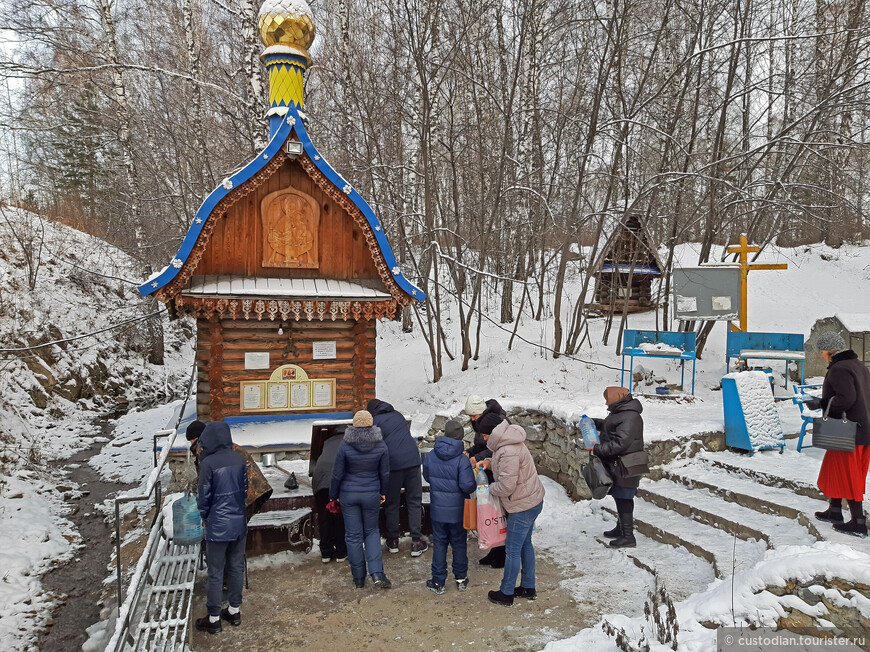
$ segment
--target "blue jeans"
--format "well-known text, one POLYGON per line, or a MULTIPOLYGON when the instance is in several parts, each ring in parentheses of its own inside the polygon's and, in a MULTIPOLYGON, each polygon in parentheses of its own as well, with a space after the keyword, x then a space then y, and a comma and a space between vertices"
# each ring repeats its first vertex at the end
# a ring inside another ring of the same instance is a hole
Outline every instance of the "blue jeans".
POLYGON ((340 494, 340 503, 345 525, 345 537, 348 558, 354 579, 365 578, 367 565, 369 574, 384 572, 379 527, 380 495, 374 492, 355 492, 345 491, 340 494))
POLYGON ((437 584, 444 585, 447 577, 447 553, 448 543, 453 549, 452 569, 455 579, 462 579, 467 577, 468 569, 467 544, 467 532, 463 526, 462 522, 453 523, 433 521, 432 526, 433 554, 431 568, 433 581, 437 584))
POLYGON ((209 616, 219 616, 222 604, 224 576, 226 569, 228 602, 230 606, 239 607, 242 603, 242 592, 244 579, 246 534, 233 541, 206 541, 207 580, 206 585, 207 611, 209 616))
POLYGON ((522 566, 521 586, 528 589, 535 588, 535 557, 532 542, 532 531, 536 519, 541 512, 543 505, 543 501, 536 506, 521 512, 507 514, 507 529, 505 547, 506 554, 503 580, 500 587, 501 594, 510 595, 514 594, 517 577, 522 566))

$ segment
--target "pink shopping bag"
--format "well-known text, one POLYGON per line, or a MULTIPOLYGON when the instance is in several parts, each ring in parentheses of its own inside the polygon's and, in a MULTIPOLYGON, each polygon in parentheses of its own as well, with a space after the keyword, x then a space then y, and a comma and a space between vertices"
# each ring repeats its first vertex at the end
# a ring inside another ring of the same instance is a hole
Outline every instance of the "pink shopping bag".
POLYGON ((477 511, 477 520, 478 540, 480 549, 484 550, 504 545, 506 540, 507 520, 501 508, 497 497, 491 496, 489 501, 482 503, 478 500, 477 511))

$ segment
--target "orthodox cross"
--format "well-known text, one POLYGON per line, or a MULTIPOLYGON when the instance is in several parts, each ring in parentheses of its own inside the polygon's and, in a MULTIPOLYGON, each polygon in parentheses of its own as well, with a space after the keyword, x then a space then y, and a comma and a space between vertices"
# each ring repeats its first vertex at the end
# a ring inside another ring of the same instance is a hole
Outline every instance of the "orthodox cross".
POLYGON ((740 235, 739 245, 732 245, 727 248, 727 253, 735 253, 739 254, 739 262, 731 265, 736 265, 740 267, 741 275, 741 288, 740 311, 739 315, 740 323, 739 327, 731 324, 731 330, 746 332, 748 320, 747 314, 748 296, 748 275, 750 270, 780 270, 787 269, 788 264, 756 264, 748 262, 748 253, 756 253, 760 252, 760 248, 756 246, 749 246, 746 233, 740 235))

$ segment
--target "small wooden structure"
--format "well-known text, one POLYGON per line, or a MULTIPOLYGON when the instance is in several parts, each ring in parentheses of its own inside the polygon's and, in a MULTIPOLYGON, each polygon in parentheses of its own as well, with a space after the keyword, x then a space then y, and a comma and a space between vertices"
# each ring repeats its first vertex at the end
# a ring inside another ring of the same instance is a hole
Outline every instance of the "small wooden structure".
POLYGON ((622 313, 627 307, 628 313, 643 312, 655 308, 652 296, 652 281, 661 276, 664 268, 656 249, 639 213, 627 213, 614 219, 605 242, 594 267, 594 274, 596 281, 593 307, 604 313, 622 313))
POLYGON ((870 367, 870 313, 850 313, 840 312, 831 317, 822 318, 816 321, 806 342, 807 354, 807 376, 812 377, 825 376, 828 364, 819 358, 816 346, 816 342, 820 334, 827 331, 836 331, 844 338, 847 347, 855 351, 859 358, 866 366, 870 367))
MULTIPOLYGON (((263 57, 269 71, 271 107, 268 112, 270 139, 266 148, 228 177, 203 201, 178 252, 168 265, 138 288, 143 295, 154 295, 168 306, 171 317, 188 316, 196 319, 197 418, 204 420, 250 421, 347 418, 375 395, 376 361, 376 319, 397 317, 403 306, 426 299, 424 294, 404 277, 386 239, 381 222, 357 190, 327 163, 311 141, 303 105, 303 74, 310 61, 307 49, 314 38, 314 20, 306 4, 265 0, 259 14, 260 35, 266 47, 263 57)), ((264 441, 238 442, 251 447, 262 447, 264 441)))

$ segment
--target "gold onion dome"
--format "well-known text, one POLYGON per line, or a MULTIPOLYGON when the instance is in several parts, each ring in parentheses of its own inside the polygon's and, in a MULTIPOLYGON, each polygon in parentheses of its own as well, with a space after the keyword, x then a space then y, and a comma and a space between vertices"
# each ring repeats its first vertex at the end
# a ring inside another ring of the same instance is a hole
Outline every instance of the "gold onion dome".
POLYGON ((291 48, 301 50, 307 57, 307 51, 314 39, 315 35, 314 17, 308 4, 303 0, 264 0, 258 15, 259 34, 263 42, 267 47, 276 46, 287 46, 291 48))

